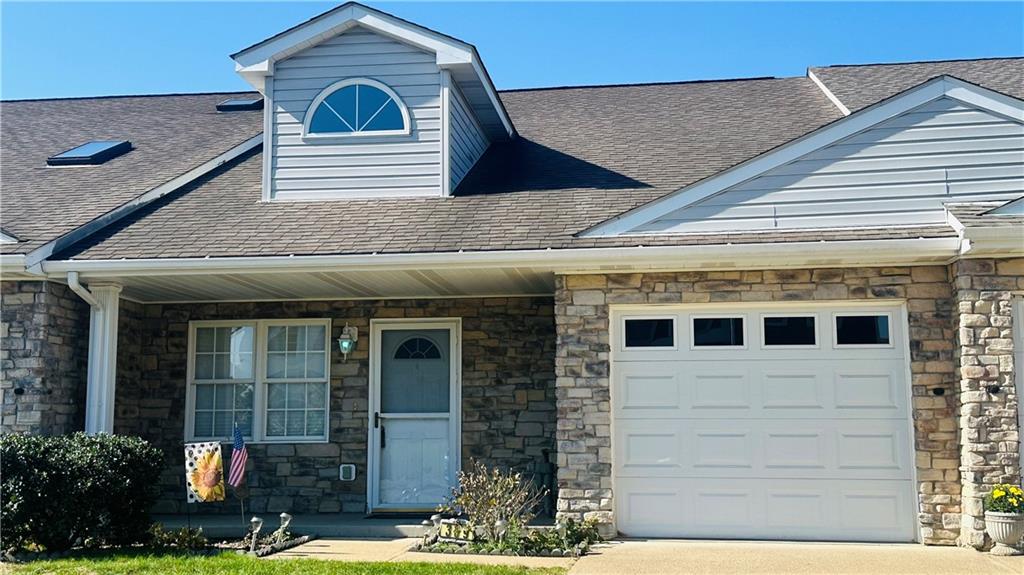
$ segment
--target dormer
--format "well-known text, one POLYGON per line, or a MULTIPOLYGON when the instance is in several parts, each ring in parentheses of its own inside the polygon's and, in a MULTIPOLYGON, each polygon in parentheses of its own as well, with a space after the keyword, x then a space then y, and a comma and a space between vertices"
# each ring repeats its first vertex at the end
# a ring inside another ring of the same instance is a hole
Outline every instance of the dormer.
POLYGON ((347 3, 233 55, 237 73, 264 95, 263 200, 339 200, 351 198, 417 197, 449 196, 491 143, 512 139, 516 132, 473 45, 356 3, 347 3))

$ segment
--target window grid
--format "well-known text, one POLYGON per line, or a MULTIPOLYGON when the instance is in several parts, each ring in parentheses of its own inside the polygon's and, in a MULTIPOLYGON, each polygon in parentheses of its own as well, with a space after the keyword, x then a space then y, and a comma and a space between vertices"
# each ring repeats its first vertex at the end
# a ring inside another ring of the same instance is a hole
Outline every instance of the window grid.
POLYGON ((408 111, 395 92, 387 86, 375 80, 364 78, 354 78, 341 81, 327 87, 316 97, 308 110, 304 130, 306 136, 328 136, 390 135, 409 134, 409 118, 408 111))
POLYGON ((234 324, 222 321, 194 322, 190 335, 190 381, 188 402, 190 411, 186 424, 186 436, 191 440, 229 439, 235 422, 250 441, 326 441, 329 406, 329 344, 330 320, 259 320, 234 324), (231 369, 223 368, 224 360, 200 360, 201 357, 219 355, 233 358, 228 363, 231 369), (249 375, 247 380, 217 378, 226 374, 230 376, 249 375), (271 356, 277 356, 275 367, 271 366, 271 356), (205 367, 199 368, 199 361, 206 362, 205 367))

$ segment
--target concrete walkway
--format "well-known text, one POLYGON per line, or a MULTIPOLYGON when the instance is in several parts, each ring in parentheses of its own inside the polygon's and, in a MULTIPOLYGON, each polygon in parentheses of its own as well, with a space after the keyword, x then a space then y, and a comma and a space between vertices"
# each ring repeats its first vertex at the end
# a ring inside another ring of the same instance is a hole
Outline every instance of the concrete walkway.
POLYGON ((968 549, 943 547, 928 547, 916 544, 862 544, 645 540, 615 541, 595 547, 591 553, 579 559, 571 569, 568 575, 625 575, 637 573, 661 575, 706 574, 777 574, 910 575, 951 575, 1024 574, 1024 557, 998 557, 968 549))
POLYGON ((553 567, 568 568, 572 566, 574 559, 568 558, 493 556, 483 555, 465 555, 410 552, 410 547, 417 542, 418 538, 399 538, 397 539, 319 539, 270 556, 270 559, 294 559, 301 558, 369 562, 406 562, 461 563, 534 567, 553 567))

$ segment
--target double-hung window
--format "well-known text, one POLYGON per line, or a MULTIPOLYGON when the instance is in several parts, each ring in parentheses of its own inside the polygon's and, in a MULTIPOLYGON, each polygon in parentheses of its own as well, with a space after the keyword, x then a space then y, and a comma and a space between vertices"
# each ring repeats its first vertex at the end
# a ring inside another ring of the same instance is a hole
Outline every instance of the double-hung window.
POLYGON ((197 321, 190 324, 186 430, 185 435, 188 440, 229 440, 235 424, 250 441, 326 441, 329 412, 329 353, 330 319, 302 319, 294 320, 219 321, 197 321))

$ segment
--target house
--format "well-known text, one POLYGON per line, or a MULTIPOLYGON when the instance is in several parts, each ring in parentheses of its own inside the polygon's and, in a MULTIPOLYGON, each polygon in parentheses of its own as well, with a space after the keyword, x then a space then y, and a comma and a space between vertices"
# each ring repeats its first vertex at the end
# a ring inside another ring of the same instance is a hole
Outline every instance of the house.
POLYGON ((477 49, 465 42, 360 4, 347 3, 232 55, 251 92, 2 102, 2 431, 56 434, 78 430, 141 435, 169 454, 159 511, 183 513, 182 442, 227 439, 235 422, 250 443, 250 506, 255 512, 405 512, 433 509, 470 458, 523 470, 556 486, 559 516, 599 519, 605 531, 637 536, 984 543, 981 498, 991 483, 1021 481, 1020 367, 1024 361, 1024 58, 809 68, 803 77, 497 91, 477 49))

